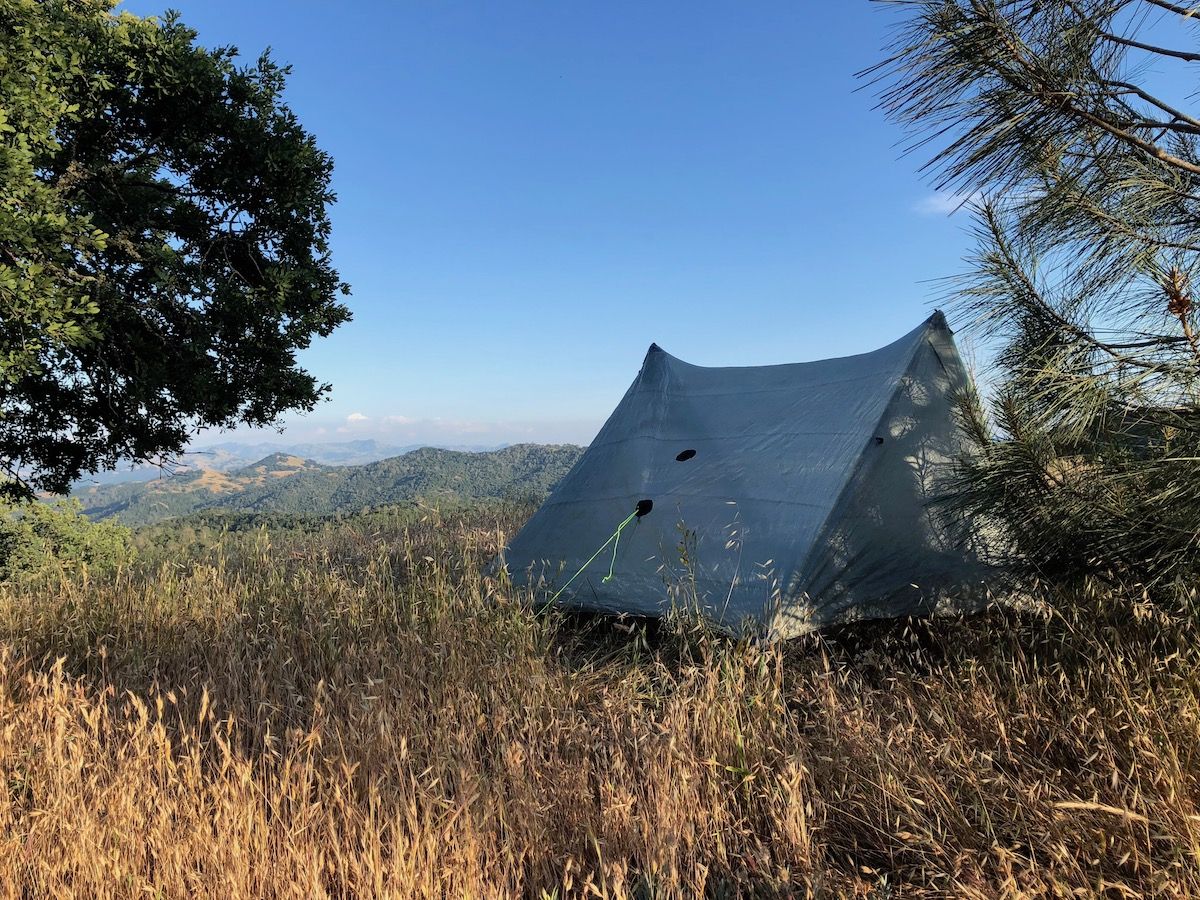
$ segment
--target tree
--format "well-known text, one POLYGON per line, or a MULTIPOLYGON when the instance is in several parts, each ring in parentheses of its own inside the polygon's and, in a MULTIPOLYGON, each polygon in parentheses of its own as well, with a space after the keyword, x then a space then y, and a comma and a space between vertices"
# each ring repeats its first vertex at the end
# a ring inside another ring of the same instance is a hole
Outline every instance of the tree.
POLYGON ((98 571, 112 569, 133 559, 132 531, 113 521, 92 522, 82 513, 79 500, 71 499, 48 504, 38 503, 0 504, 0 581, 12 581, 87 569, 98 571))
POLYGON ((994 422, 988 422, 978 401, 964 406, 979 452, 963 463, 957 501, 966 510, 1002 526, 1013 561, 1055 576, 1089 574, 1156 587, 1200 573, 1200 335, 1194 291, 1200 258, 1200 120, 1172 97, 1181 82, 1194 87, 1199 20, 1190 6, 1166 0, 921 0, 900 6, 902 21, 888 58, 869 73, 880 87, 885 112, 909 129, 913 147, 932 153, 927 166, 941 189, 954 192, 973 208, 977 246, 970 271, 948 284, 962 311, 995 350, 994 422))
POLYGON ((328 247, 331 162, 281 99, 288 71, 263 54, 254 65, 238 66, 236 48, 203 49, 173 13, 160 20, 113 13, 114 0, 0 0, 0 465, 8 475, 7 492, 28 495, 33 488, 63 493, 82 472, 112 467, 122 459, 144 460, 181 452, 192 432, 201 427, 274 424, 285 411, 311 409, 328 388, 297 364, 296 352, 350 318, 338 296, 348 291, 332 267, 328 247))

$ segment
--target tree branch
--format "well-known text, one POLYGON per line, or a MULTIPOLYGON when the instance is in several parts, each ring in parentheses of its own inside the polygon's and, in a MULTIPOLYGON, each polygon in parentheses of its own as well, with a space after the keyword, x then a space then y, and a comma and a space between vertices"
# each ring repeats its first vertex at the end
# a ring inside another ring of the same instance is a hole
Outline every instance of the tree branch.
POLYGON ((1200 129, 1200 121, 1174 108, 1137 86, 1126 82, 1109 80, 1103 82, 1106 86, 1119 87, 1124 91, 1135 95, 1171 116, 1175 119, 1189 124, 1200 129))
POLYGON ((1163 133, 1170 131, 1180 133, 1196 135, 1200 135, 1200 127, 1181 122, 1148 121, 1126 122, 1125 127, 1129 129, 1146 129, 1163 133))
POLYGON ((1109 41, 1164 56, 1176 58, 1190 62, 1200 61, 1200 53, 1181 51, 1144 43, 1099 30, 1099 35, 1109 41))
POLYGON ((1160 161, 1195 175, 1200 175, 1200 166, 1170 154, 1155 144, 1130 133, 1122 129, 1105 119, 1080 108, 1069 100, 1062 103, 1062 108, 1074 112, 1077 116, 1125 142, 1137 147, 1160 161))
MULTIPOLYGON (((1061 90, 1054 85, 1047 85, 1037 70, 1025 57, 1024 48, 1015 44, 1010 31, 1006 28, 1000 37, 1008 46, 1009 52, 1031 84, 1027 86, 1022 84, 1010 74, 1001 69, 995 75, 1008 82, 1016 91, 1029 93, 1052 112, 1072 114, 1100 128, 1115 137, 1137 147, 1160 161, 1200 176, 1200 166, 1171 155, 1155 144, 1130 133, 1107 120, 1079 107, 1073 100, 1078 94, 1061 90)), ((1068 5, 1079 15, 1075 5, 1068 0, 1068 5)), ((1200 54, 1193 54, 1196 60, 1200 60, 1200 54)), ((1103 32, 1097 32, 1103 36, 1110 36, 1103 32)))
POLYGON ((1045 316, 1049 318, 1060 328, 1079 340, 1103 352, 1119 363, 1146 371, 1167 372, 1172 370, 1170 366, 1147 362, 1118 352, 1117 345, 1101 341, 1091 333, 1066 319, 1043 298, 1040 291, 1030 278, 1024 267, 1013 255, 994 213, 990 210, 985 213, 996 247, 1009 271, 1015 275, 1028 297, 1045 316))
POLYGON ((1190 8, 1183 7, 1170 2, 1167 0, 1143 0, 1146 2, 1158 7, 1188 18, 1195 18, 1200 17, 1200 5, 1190 8))

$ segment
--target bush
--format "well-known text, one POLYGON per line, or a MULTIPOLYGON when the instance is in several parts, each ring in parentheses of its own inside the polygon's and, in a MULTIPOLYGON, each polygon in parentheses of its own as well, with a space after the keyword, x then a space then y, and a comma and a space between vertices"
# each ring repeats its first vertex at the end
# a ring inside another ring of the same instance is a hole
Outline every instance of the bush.
POLYGON ((3 507, 4 515, 0 517, 0 580, 8 581, 33 577, 50 572, 76 572, 86 569, 110 569, 131 558, 131 533, 128 528, 112 522, 93 522, 83 515, 79 500, 60 500, 49 504, 36 502, 12 504, 3 507))

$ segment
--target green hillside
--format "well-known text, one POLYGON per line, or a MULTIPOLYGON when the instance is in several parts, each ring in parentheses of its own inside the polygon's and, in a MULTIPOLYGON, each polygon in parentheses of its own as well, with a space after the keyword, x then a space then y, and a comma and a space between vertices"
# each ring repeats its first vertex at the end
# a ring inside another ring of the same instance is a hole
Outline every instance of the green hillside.
POLYGON ((583 450, 571 445, 520 444, 490 452, 467 452, 425 448, 381 461, 357 466, 328 466, 287 454, 273 454, 249 466, 225 472, 202 470, 149 481, 93 486, 76 494, 90 518, 113 517, 129 525, 145 525, 206 510, 226 510, 278 514, 325 515, 357 511, 367 507, 416 501, 439 502, 500 498, 541 499, 565 475, 583 450))

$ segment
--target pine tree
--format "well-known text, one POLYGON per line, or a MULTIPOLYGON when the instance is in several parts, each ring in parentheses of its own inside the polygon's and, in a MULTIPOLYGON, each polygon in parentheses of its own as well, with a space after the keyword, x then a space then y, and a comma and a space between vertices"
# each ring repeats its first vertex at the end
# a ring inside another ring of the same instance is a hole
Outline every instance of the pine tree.
POLYGON ((947 282, 961 313, 995 354, 989 419, 979 398, 965 398, 964 411, 979 453, 963 462, 956 501, 964 510, 998 526, 1011 562, 1056 578, 1092 574, 1156 590, 1200 575, 1200 328, 1195 294, 1200 268, 1200 120, 1185 109, 1200 54, 1193 8, 1164 0, 920 0, 897 5, 903 15, 887 59, 866 74, 879 86, 883 110, 908 130, 938 188, 952 193, 972 210, 976 243, 968 272, 947 282))

